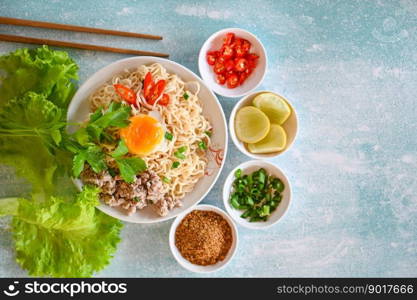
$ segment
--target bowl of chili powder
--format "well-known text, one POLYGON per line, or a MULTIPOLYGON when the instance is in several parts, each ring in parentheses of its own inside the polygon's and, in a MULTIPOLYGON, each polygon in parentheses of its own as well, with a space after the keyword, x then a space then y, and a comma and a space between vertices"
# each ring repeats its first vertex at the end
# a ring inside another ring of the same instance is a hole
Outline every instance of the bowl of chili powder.
POLYGON ((238 234, 236 226, 230 217, 221 209, 211 205, 198 205, 184 212, 175 219, 171 226, 169 237, 170 248, 174 257, 181 266, 190 271, 200 273, 207 273, 217 271, 226 266, 233 257, 236 251, 238 243, 238 234))

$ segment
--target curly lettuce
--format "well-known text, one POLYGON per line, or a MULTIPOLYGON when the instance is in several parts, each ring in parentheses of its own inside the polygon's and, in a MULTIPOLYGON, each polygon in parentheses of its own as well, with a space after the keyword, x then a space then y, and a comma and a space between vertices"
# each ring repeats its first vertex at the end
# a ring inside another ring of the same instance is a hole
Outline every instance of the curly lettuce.
POLYGON ((69 200, 59 197, 51 197, 45 201, 38 201, 31 199, 10 199, 0 200, 0 215, 13 215, 12 229, 17 262, 33 276, 72 277, 87 277, 107 266, 115 251, 120 240, 119 233, 122 227, 121 222, 104 214, 95 208, 98 203, 99 189, 95 187, 85 186, 82 192, 77 195, 75 199, 69 200))
POLYGON ((0 106, 6 104, 9 100, 20 97, 29 91, 31 91, 45 95, 47 99, 59 107, 66 109, 69 102, 75 91, 75 86, 73 80, 78 79, 78 67, 74 60, 70 58, 67 52, 49 49, 46 45, 42 47, 33 49, 24 48, 17 50, 9 54, 0 57, 0 75, 0 80, 1 84, 0 89, 0 106))

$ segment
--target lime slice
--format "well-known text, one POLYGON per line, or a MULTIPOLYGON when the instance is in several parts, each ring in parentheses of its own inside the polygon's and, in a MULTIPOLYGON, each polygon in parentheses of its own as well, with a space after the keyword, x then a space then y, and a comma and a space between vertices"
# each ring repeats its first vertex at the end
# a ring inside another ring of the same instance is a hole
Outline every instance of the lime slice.
POLYGON ((254 143, 248 144, 248 150, 252 153, 256 154, 260 154, 271 153, 280 151, 284 149, 286 145, 287 136, 285 130, 279 125, 275 124, 271 124, 269 132, 265 138, 258 142, 254 143))
POLYGON ((268 133, 270 129, 270 122, 267 116, 262 111, 257 108, 253 106, 247 106, 240 109, 237 113, 235 119, 235 129, 238 139, 244 142, 249 143, 254 143, 258 142, 264 138, 268 133))
POLYGON ((271 122, 277 124, 281 125, 287 120, 291 113, 291 109, 287 103, 284 99, 272 93, 263 93, 255 97, 253 101, 253 105, 263 111, 267 115, 271 122))

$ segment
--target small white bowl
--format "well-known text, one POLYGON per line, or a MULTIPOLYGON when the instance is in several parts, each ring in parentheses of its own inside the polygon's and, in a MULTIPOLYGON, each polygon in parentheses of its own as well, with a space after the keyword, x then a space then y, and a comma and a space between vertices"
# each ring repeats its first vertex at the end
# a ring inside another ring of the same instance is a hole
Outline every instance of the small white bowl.
POLYGON ((238 28, 226 28, 215 33, 210 36, 203 45, 200 51, 198 62, 200 75, 206 84, 215 92, 220 95, 227 97, 240 97, 250 92, 259 86, 265 76, 267 65, 267 55, 264 47, 258 38, 248 31, 238 28), (250 52, 256 53, 259 57, 257 65, 253 72, 242 85, 230 90, 226 85, 219 85, 216 81, 216 75, 213 70, 213 66, 209 65, 206 60, 206 55, 208 51, 218 50, 222 47, 224 36, 231 31, 233 33, 238 37, 248 40, 252 45, 250 52))
POLYGON ((290 206, 292 195, 290 183, 282 170, 270 162, 258 160, 252 160, 241 164, 231 171, 224 184, 223 191, 223 199, 226 210, 236 223, 247 228, 254 229, 265 229, 277 223, 285 214, 290 206), (246 219, 240 217, 243 212, 232 207, 230 201, 230 195, 232 191, 232 185, 235 178, 234 174, 237 169, 241 169, 243 174, 249 174, 260 169, 263 168, 267 171, 268 175, 272 175, 282 180, 285 186, 284 190, 282 193, 282 199, 276 210, 271 214, 265 222, 250 222, 246 219))
POLYGON ((244 97, 239 101, 235 105, 231 113, 229 120, 229 128, 230 136, 233 142, 238 149, 243 153, 252 158, 259 159, 263 159, 272 158, 280 155, 286 151, 291 147, 295 140, 297 134, 298 128, 298 123, 296 111, 289 101, 285 98, 277 93, 270 91, 263 90, 265 91, 257 91, 250 94, 244 97), (253 99, 259 94, 267 92, 274 94, 285 100, 291 109, 291 114, 284 124, 281 125, 284 129, 287 135, 287 141, 286 145, 284 149, 280 151, 272 153, 260 154, 256 154, 249 152, 244 142, 240 141, 236 135, 235 128, 235 117, 238 110, 243 107, 252 105, 253 99))
POLYGON ((169 235, 169 243, 171 251, 174 257, 181 266, 190 271, 198 273, 208 273, 212 272, 217 271, 225 267, 230 261, 233 257, 237 249, 238 243, 238 232, 236 226, 228 214, 219 208, 211 205, 198 205, 191 208, 177 216, 173 223, 172 223, 169 235), (222 216, 229 224, 231 228, 232 232, 233 241, 231 246, 224 260, 217 263, 213 265, 203 266, 194 264, 185 259, 181 254, 175 244, 175 233, 178 226, 185 216, 194 210, 198 210, 211 211, 215 212, 222 216))

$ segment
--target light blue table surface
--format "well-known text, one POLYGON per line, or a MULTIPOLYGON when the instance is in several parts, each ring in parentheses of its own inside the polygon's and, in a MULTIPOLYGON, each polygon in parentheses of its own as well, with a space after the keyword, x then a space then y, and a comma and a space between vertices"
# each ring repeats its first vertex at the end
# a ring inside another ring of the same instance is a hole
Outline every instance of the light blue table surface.
MULTIPOLYGON (((241 27, 254 33, 263 41, 268 54, 269 64, 266 77, 259 89, 273 90, 286 96, 294 106, 299 116, 299 132, 296 142, 288 152, 273 160, 288 176, 293 188, 293 202, 287 215, 279 224, 266 231, 253 231, 239 226, 240 244, 236 256, 227 268, 210 275, 222 277, 279 276, 417 276, 417 23, 417 0, 388 1, 318 0, 292 1, 68 1, 14 1, 0 0, 0 15, 22 18, 164 35, 164 40, 159 42, 125 38, 0 25, 0 33, 5 33, 165 52, 170 52, 170 58, 198 73, 197 60, 199 50, 206 38, 219 29, 230 27, 241 27)), ((118 250, 110 265, 96 276, 139 277, 151 276, 160 277, 204 276, 187 272, 176 263, 169 250, 168 235, 171 221, 153 225, 126 224, 118 250)), ((101 67, 127 56, 100 52, 68 50, 80 66, 80 84, 101 67)), ((28 276, 14 261, 10 235, 4 218, 0 224, 0 276, 28 276)), ((229 141, 230 150, 220 179, 203 202, 223 207, 221 194, 222 182, 233 167, 248 159, 229 141)), ((16 194, 22 186, 3 167, 0 183, 1 196, 16 194)), ((227 117, 238 99, 219 97, 227 117)), ((0 42, 0 53, 6 53, 26 45, 0 42)))

